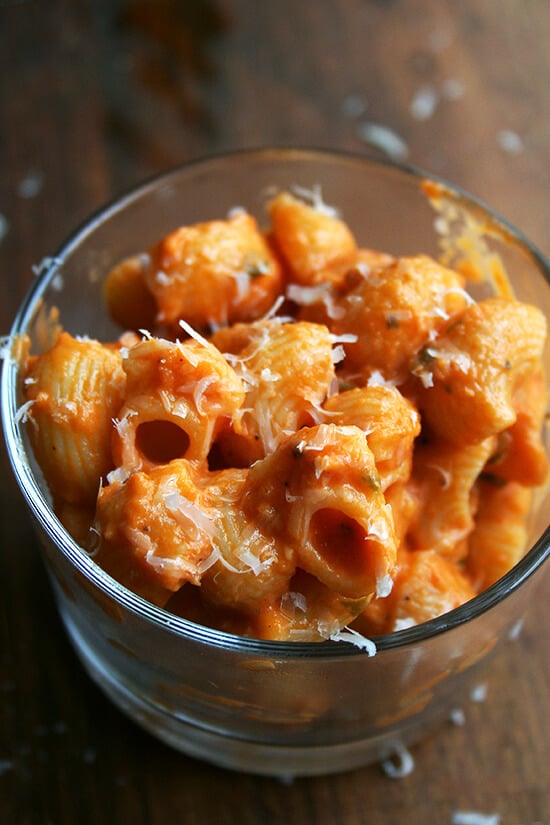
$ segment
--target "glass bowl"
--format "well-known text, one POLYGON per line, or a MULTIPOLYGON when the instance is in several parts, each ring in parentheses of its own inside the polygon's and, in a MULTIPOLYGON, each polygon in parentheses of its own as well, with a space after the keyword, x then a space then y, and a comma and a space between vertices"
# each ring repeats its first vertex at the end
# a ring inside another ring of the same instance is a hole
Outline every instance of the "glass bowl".
MULTIPOLYGON (((119 708, 157 737, 185 753, 228 768, 272 775, 312 775, 347 770, 398 754, 449 716, 497 647, 515 630, 540 581, 549 549, 549 493, 542 493, 531 519, 529 552, 508 574, 468 603, 424 624, 375 638, 376 655, 343 642, 309 643, 269 642, 240 637, 200 626, 152 606, 110 578, 62 527, 51 508, 48 491, 32 454, 18 411, 21 404, 18 363, 10 356, 4 361, 2 379, 2 415, 8 454, 37 530, 64 626, 88 673, 119 708)), ((534 303, 550 318, 549 265, 524 237, 486 207, 459 190, 418 171, 362 157, 321 151, 271 149, 236 153, 188 164, 147 182, 93 216, 52 258, 46 259, 12 326, 11 336, 29 335, 33 352, 40 352, 48 326, 57 319, 68 332, 107 340, 121 334, 105 314, 101 281, 118 260, 146 248, 176 226, 225 215, 233 206, 245 207, 263 221, 266 191, 273 187, 322 187, 323 200, 338 207, 360 243, 396 254, 462 255, 466 247, 490 277, 479 284, 481 293, 504 267, 519 299, 534 303)), ((548 371, 550 347, 544 357, 548 371)))

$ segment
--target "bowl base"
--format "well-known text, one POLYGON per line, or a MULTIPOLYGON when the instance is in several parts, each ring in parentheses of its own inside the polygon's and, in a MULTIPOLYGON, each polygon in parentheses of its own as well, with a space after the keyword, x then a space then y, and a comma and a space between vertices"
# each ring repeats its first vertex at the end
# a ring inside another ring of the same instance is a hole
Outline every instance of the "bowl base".
POLYGON ((407 748, 427 735, 448 717, 448 711, 444 710, 436 717, 414 721, 406 730, 400 729, 398 737, 393 733, 347 743, 303 746, 294 745, 288 746, 237 738, 195 724, 157 705, 122 682, 93 651, 68 615, 61 611, 66 630, 78 657, 91 679, 121 712, 157 739, 181 753, 224 769, 273 777, 285 782, 301 776, 319 776, 350 771, 395 757, 398 767, 404 755, 409 759, 407 748))

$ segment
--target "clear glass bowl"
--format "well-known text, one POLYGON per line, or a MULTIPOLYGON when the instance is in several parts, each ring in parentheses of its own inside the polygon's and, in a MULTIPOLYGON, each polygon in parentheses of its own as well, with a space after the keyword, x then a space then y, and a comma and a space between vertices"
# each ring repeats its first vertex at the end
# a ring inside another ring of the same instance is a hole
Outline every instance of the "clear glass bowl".
MULTIPOLYGON (((312 775, 345 770, 385 758, 411 744, 449 715, 500 642, 507 638, 533 598, 549 549, 549 494, 542 495, 531 520, 530 551, 507 575, 469 603, 422 625, 377 638, 375 657, 342 641, 317 644, 268 642, 239 637, 193 624, 146 603, 105 574, 65 531, 51 509, 48 493, 16 413, 21 403, 17 362, 9 358, 4 362, 2 378, 2 415, 7 448, 16 477, 36 525, 64 625, 87 671, 117 706, 159 738, 186 753, 229 768, 274 775, 312 775)), ((515 229, 474 199, 440 181, 440 211, 426 195, 426 174, 357 156, 314 151, 272 149, 237 153, 189 164, 147 182, 92 217, 41 269, 13 324, 11 335, 29 334, 34 352, 39 352, 54 312, 68 332, 108 339, 120 334, 105 315, 101 291, 102 281, 111 266, 123 257, 142 250, 178 225, 223 216, 234 206, 243 206, 264 220, 265 192, 272 187, 321 186, 324 201, 338 207, 361 244, 399 254, 424 252, 438 257, 442 249, 460 251, 460 238, 474 229, 476 253, 489 270, 498 256, 510 276, 518 298, 537 304, 550 317, 549 265, 515 229)), ((544 354, 548 370, 550 351, 544 354)))

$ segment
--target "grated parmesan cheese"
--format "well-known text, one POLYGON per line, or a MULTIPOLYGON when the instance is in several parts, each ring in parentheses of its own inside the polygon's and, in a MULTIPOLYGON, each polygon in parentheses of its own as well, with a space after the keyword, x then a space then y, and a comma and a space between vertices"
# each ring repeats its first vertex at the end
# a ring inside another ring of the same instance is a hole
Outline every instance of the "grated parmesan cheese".
POLYGON ((280 602, 281 611, 287 618, 292 619, 295 617, 297 611, 305 614, 307 610, 307 600, 303 593, 288 591, 281 597, 280 602))
POLYGON ((404 140, 392 129, 384 125, 373 122, 365 122, 360 124, 358 131, 359 137, 366 143, 376 148, 381 150, 391 158, 403 161, 408 157, 408 147, 404 140))
POLYGON ((211 350, 213 345, 209 342, 201 335, 189 324, 185 320, 181 319, 179 321, 179 325, 189 336, 195 340, 200 343, 208 349, 211 350))
POLYGON ((177 492, 170 491, 163 494, 164 502, 169 512, 173 514, 182 527, 190 525, 194 527, 197 533, 204 533, 213 538, 216 533, 216 527, 213 521, 209 515, 199 507, 184 496, 177 492))
POLYGON ((398 779, 403 778, 411 773, 414 769, 415 765, 413 757, 409 750, 403 744, 396 744, 394 751, 390 757, 382 761, 381 766, 386 776, 393 779, 398 779))
POLYGON ((341 345, 337 345, 339 346, 334 347, 331 353, 332 361, 334 365, 336 365, 344 360, 346 356, 345 348, 341 345))
POLYGON ((318 302, 330 289, 330 282, 323 282, 314 286, 302 286, 298 284, 289 284, 286 291, 287 298, 296 303, 303 306, 308 306, 318 302))
POLYGON ((515 641, 520 637, 523 627, 524 620, 522 616, 510 629, 508 635, 508 639, 511 641, 515 641))
POLYGON ((393 587, 393 578, 388 574, 376 577, 376 598, 384 598, 388 596, 391 592, 393 587))
POLYGON ((320 213, 328 217, 335 218, 339 218, 339 213, 337 209, 325 203, 322 194, 322 190, 320 184, 314 184, 310 189, 296 184, 291 187, 294 194, 310 204, 316 210, 320 213))
POLYGON ((168 286, 170 283, 170 276, 162 270, 158 270, 155 274, 154 279, 160 286, 168 286))
POLYGON ((367 101, 360 95, 354 94, 350 94, 345 97, 342 103, 342 111, 345 117, 356 118, 362 116, 366 111, 368 107, 367 101))
POLYGON ((349 643, 366 652, 369 657, 376 655, 377 649, 375 644, 372 640, 367 638, 353 629, 347 626, 343 628, 332 632, 328 637, 330 641, 349 643))
POLYGON ((32 399, 26 402, 25 402, 19 406, 15 415, 14 420, 16 424, 22 423, 26 423, 30 421, 36 426, 38 426, 29 412, 35 401, 32 399))
POLYGON ((117 432, 121 439, 125 439, 129 435, 130 429, 129 418, 133 416, 138 415, 138 411, 129 409, 124 415, 121 419, 113 418, 113 424, 117 432))
POLYGON ((156 555, 154 550, 150 549, 145 553, 145 560, 148 565, 154 569, 160 571, 169 571, 176 574, 183 573, 188 570, 188 566, 182 558, 178 557, 164 557, 156 555))
POLYGON ((386 379, 383 375, 379 370, 374 370, 370 375, 367 381, 367 386, 371 387, 376 386, 380 386, 391 387, 396 386, 396 381, 386 379))
POLYGON ((451 710, 449 717, 453 725, 459 726, 463 726, 466 721, 466 717, 464 711, 460 708, 456 708, 451 710))
POLYGON ((408 629, 416 625, 416 621, 411 617, 407 617, 403 618, 398 618, 394 621, 392 630, 395 632, 403 630, 408 629))
POLYGON ((500 148, 505 152, 512 155, 517 155, 522 153, 524 149, 524 145, 523 140, 519 134, 509 129, 502 129, 497 133, 497 138, 500 148))
POLYGON ((470 693, 470 697, 471 701, 477 703, 481 703, 485 701, 487 697, 487 693, 488 689, 487 683, 483 682, 484 683, 480 683, 473 688, 470 693))
POLYGON ((44 257, 37 265, 33 265, 32 268, 33 274, 38 277, 42 276, 48 269, 55 266, 60 267, 63 263, 62 259, 54 257, 44 257))
POLYGON ((487 814, 472 810, 467 811, 457 810, 452 813, 451 821, 452 825, 499 825, 501 819, 499 814, 495 813, 487 814))
POLYGON ((43 175, 41 171, 37 170, 31 170, 17 183, 17 192, 18 196, 24 199, 30 199, 35 197, 41 191, 43 183, 43 175))
POLYGON ((128 470, 122 467, 120 467, 111 471, 107 474, 106 479, 109 484, 117 484, 115 483, 123 484, 127 481, 131 474, 128 470))
POLYGON ((410 104, 410 112, 413 118, 420 121, 425 121, 432 117, 435 111, 439 101, 439 95, 436 89, 430 85, 422 85, 416 92, 410 104))

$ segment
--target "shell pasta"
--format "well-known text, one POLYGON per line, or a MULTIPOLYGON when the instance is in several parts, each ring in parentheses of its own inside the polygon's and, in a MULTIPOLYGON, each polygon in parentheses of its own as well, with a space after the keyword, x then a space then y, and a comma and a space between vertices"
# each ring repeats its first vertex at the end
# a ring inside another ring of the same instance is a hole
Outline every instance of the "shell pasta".
POLYGON ((102 290, 107 313, 121 328, 120 340, 104 342, 59 333, 52 347, 41 354, 25 354, 21 414, 58 515, 68 531, 109 575, 144 599, 187 619, 231 633, 271 640, 317 642, 389 633, 432 619, 463 604, 504 575, 525 553, 533 489, 547 482, 548 462, 543 435, 546 412, 546 381, 543 366, 547 322, 540 310, 505 293, 476 299, 465 276, 416 249, 406 256, 361 245, 342 216, 323 202, 319 190, 297 189, 277 194, 266 205, 266 228, 244 210, 176 229, 116 265, 106 276, 102 290))

